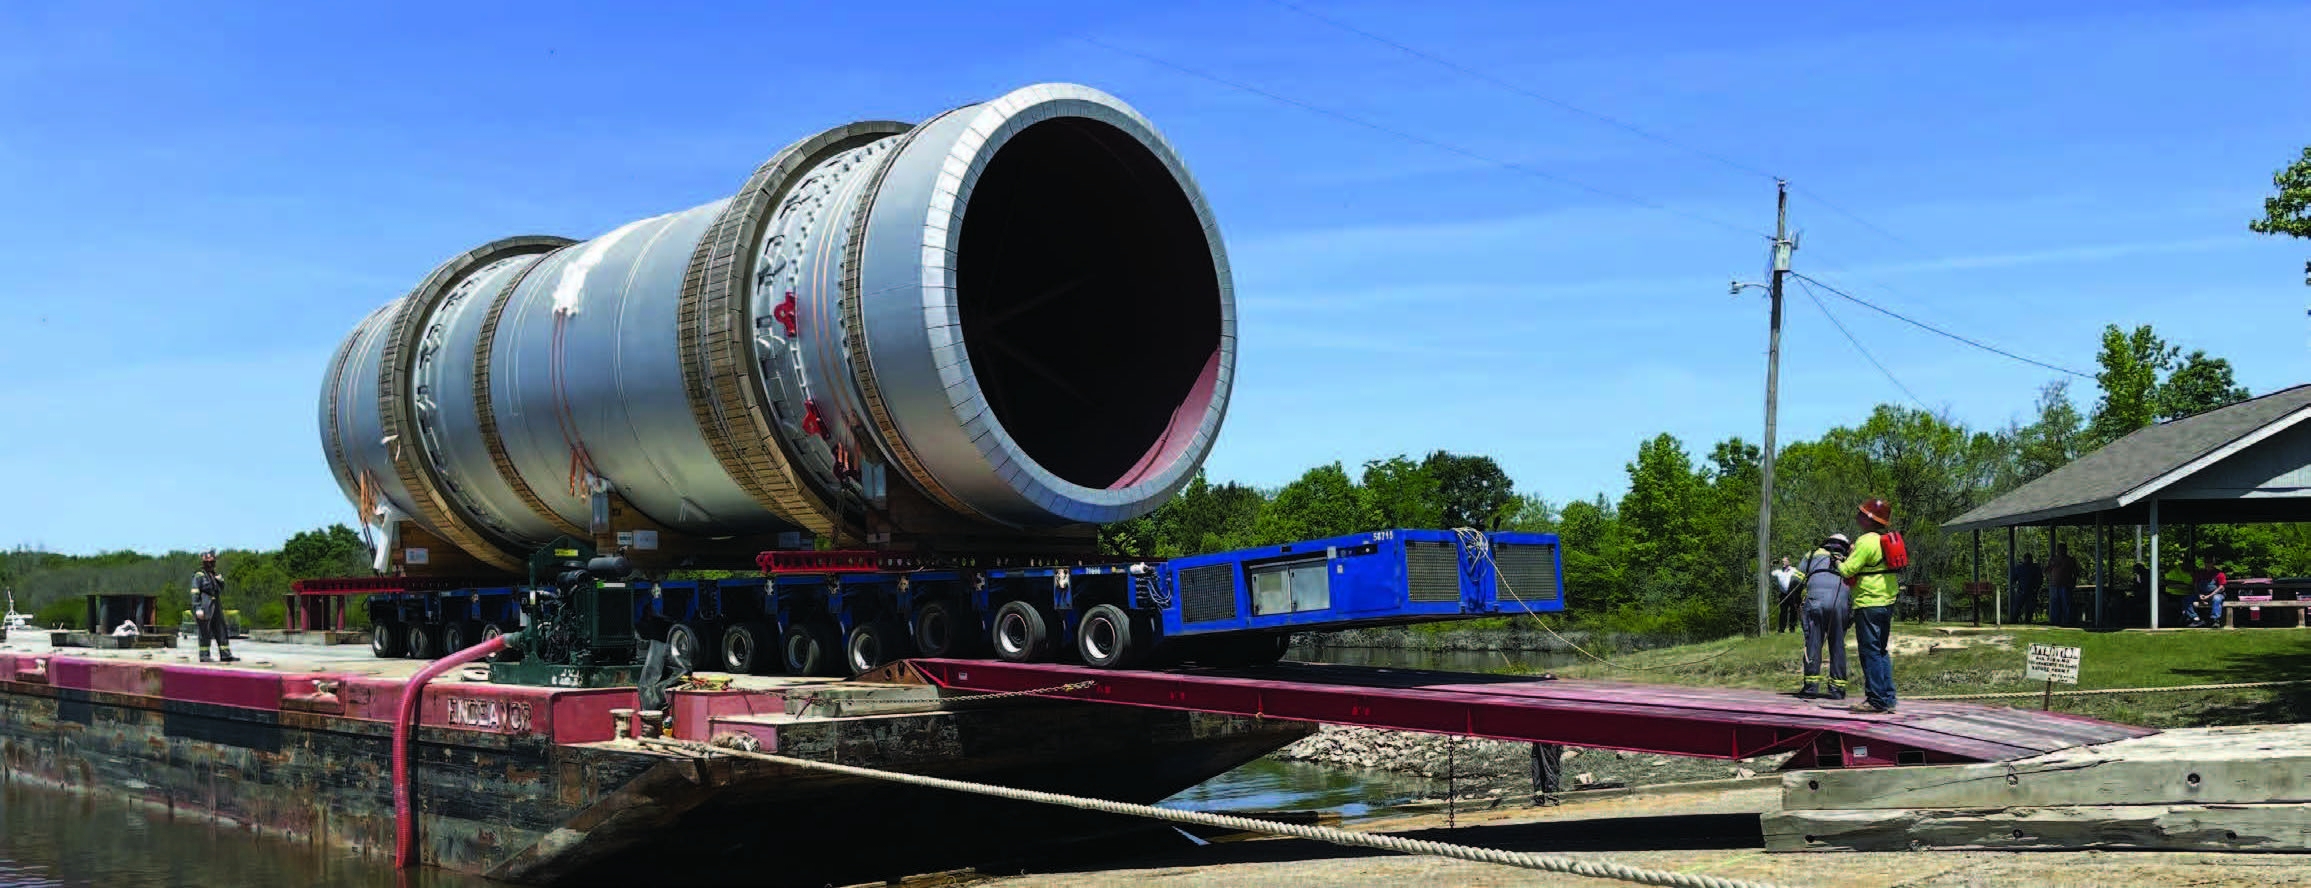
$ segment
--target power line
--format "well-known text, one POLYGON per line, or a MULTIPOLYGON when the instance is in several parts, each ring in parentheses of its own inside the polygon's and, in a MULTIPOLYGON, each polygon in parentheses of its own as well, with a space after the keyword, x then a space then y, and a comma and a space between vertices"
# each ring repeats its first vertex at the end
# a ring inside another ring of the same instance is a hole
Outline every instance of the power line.
POLYGON ((1792 271, 1792 276, 1820 287, 1847 300, 1916 327, 1959 342, 2018 361, 2084 379, 2094 379, 2092 375, 2023 356, 1922 322, 1874 304, 1829 284, 1800 273, 1792 271))
POLYGON ((1601 196, 1634 204, 1707 224, 1747 236, 1770 239, 1767 235, 1729 222, 1678 209, 1639 197, 1599 187, 1568 177, 1525 165, 1492 157, 1472 150, 1370 121, 1342 112, 1288 97, 1254 86, 1225 78, 1147 54, 1117 46, 1089 37, 1078 37, 1086 43, 1217 84, 1464 157, 1583 190, 1601 196))
POLYGON ((1792 190, 1804 195, 1815 204, 1849 220, 1887 239, 1910 248, 1924 254, 1928 252, 1925 247, 1900 236, 1857 215, 1831 203, 1812 190, 1801 188, 1793 184, 1792 190))
POLYGON ((1857 339, 1827 307, 1804 276, 1791 272, 1791 276, 1798 280, 1810 299, 1859 353, 1875 367, 1922 410, 1931 411, 1915 393, 1904 384, 1857 339))
MULTIPOLYGON (((1544 104, 1603 123, 1644 139, 1711 161, 1738 172, 1770 180, 1780 180, 1779 176, 1704 148, 1683 142, 1606 114, 1590 110, 1538 92, 1500 77, 1467 66, 1284 0, 1269 0, 1277 5, 1303 16, 1544 104)), ((1816 192, 1792 185, 1791 190, 1803 195, 1820 207, 1894 242, 1922 251, 1923 247, 1832 203, 1816 192)))
POLYGON ((1775 175, 1695 146, 1686 144, 1607 115, 1580 107, 1533 91, 1495 76, 1465 66, 1283 0, 1270 0, 1276 4, 1299 14, 1342 30, 1350 32, 1468 76, 1554 107, 1610 125, 1645 139, 1707 159, 1741 172, 1768 179, 1778 179, 1775 175))

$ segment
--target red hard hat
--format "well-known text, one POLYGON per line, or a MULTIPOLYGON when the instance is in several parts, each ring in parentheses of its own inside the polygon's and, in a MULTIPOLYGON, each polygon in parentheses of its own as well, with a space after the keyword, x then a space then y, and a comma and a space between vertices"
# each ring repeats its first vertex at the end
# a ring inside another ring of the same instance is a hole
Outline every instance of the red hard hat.
POLYGON ((1881 525, 1890 526, 1891 522, 1891 507, 1884 499, 1872 498, 1861 503, 1859 507, 1861 514, 1881 525))

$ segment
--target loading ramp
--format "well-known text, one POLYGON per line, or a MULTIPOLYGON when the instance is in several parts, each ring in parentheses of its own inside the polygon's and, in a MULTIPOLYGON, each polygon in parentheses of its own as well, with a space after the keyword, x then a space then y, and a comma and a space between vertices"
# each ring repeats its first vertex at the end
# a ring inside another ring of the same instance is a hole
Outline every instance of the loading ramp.
POLYGON ((2070 715, 1954 702, 1909 702, 1893 714, 1852 713, 1837 705, 1767 691, 1292 663, 1252 669, 1107 670, 1063 664, 916 658, 891 665, 878 677, 973 693, 1010 693, 1089 683, 1079 690, 1035 695, 1060 699, 1662 754, 1737 759, 1796 751, 1795 769, 2013 761, 2071 748, 2151 735, 2158 731, 2070 715))

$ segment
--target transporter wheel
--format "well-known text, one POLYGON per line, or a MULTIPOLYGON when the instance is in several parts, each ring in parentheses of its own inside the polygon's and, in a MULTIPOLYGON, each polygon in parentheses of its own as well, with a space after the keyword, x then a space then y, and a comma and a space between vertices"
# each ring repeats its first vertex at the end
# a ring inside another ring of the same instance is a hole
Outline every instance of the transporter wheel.
POLYGON ((467 621, 452 621, 444 625, 442 635, 443 641, 442 646, 445 654, 461 651, 479 643, 482 639, 479 624, 467 621))
POLYGON ((373 625, 371 631, 371 643, 373 655, 378 658, 398 658, 405 654, 407 642, 407 634, 405 625, 397 622, 380 622, 373 625))
POLYGON ((757 621, 746 621, 732 624, 724 632, 721 649, 724 660, 730 672, 746 674, 768 674, 776 670, 777 662, 773 654, 776 640, 770 625, 757 621))
POLYGON ((906 653, 906 636, 895 622, 869 621, 857 624, 851 631, 844 646, 845 662, 851 676, 860 675, 902 658, 906 653))
POLYGON ((978 635, 974 621, 969 619, 961 606, 949 601, 933 601, 920 608, 912 622, 912 638, 916 650, 921 656, 931 658, 967 657, 976 646, 978 635))
POLYGON ((696 625, 686 622, 674 624, 668 631, 667 640, 669 645, 693 671, 705 670, 712 671, 716 664, 710 661, 717 659, 718 646, 710 646, 702 641, 704 635, 696 625))
MULTIPOLYGON (((480 632, 481 640, 485 642, 508 634, 506 628, 494 623, 484 623, 480 632)), ((509 648, 505 648, 492 655, 492 659, 497 662, 520 662, 523 653, 509 648)))
POLYGON ((441 657, 440 648, 442 637, 442 627, 432 624, 414 623, 408 625, 406 655, 413 658, 424 659, 431 659, 441 657))
POLYGON ((1049 646, 1049 634, 1046 621, 1040 611, 1026 602, 1012 601, 1001 605, 995 613, 990 631, 990 640, 998 658, 1008 662, 1029 662, 1044 658, 1049 646))
POLYGON ((1136 665, 1145 644, 1134 635, 1134 620, 1123 609, 1111 604, 1100 604, 1087 611, 1080 620, 1076 637, 1077 650, 1083 664, 1097 668, 1118 669, 1136 665))
POLYGON ((785 667, 789 674, 805 676, 816 675, 822 676, 834 674, 841 668, 843 646, 838 639, 836 628, 830 620, 819 618, 799 621, 787 627, 781 636, 781 647, 785 667))

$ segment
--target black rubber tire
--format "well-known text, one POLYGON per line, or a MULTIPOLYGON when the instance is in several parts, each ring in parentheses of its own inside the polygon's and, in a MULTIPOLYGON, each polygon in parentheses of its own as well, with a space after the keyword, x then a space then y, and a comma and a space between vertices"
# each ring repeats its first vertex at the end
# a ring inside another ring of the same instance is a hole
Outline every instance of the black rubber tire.
POLYGON ((398 658, 405 655, 407 642, 407 634, 405 625, 397 622, 381 622, 373 625, 371 631, 371 643, 373 655, 378 658, 398 658))
POLYGON ((854 677, 874 670, 889 663, 905 658, 909 652, 909 642, 901 624, 895 621, 878 620, 856 624, 846 639, 844 647, 844 663, 849 675, 854 677))
POLYGON ((732 624, 724 631, 721 647, 722 655, 729 671, 742 674, 770 674, 780 667, 776 652, 776 640, 772 627, 760 621, 745 621, 732 624))
POLYGON ((442 649, 444 654, 458 652, 480 643, 482 636, 481 623, 465 621, 452 621, 443 626, 442 639, 442 649))
POLYGON ((442 637, 442 627, 434 624, 414 623, 408 626, 406 656, 418 659, 433 659, 441 656, 440 648, 442 637))
POLYGON ((1084 665, 1106 669, 1130 668, 1141 659, 1143 643, 1135 635, 1135 623, 1130 614, 1113 604, 1101 604, 1093 607, 1080 618, 1075 640, 1078 655, 1084 665))
POLYGON ((823 618, 801 620, 790 625, 781 633, 780 648, 784 664, 789 674, 801 676, 829 676, 841 671, 843 659, 843 649, 832 622, 823 618))
MULTIPOLYGON (((508 629, 495 623, 483 623, 481 631, 481 638, 484 642, 510 633, 508 629)), ((491 658, 495 661, 508 663, 518 662, 522 659, 523 653, 509 647, 500 650, 491 658)))
POLYGON ((967 609, 952 601, 941 600, 924 604, 913 617, 911 635, 917 654, 927 658, 943 658, 966 657, 974 653, 981 636, 973 620, 967 618, 967 609))
POLYGON ((704 636, 695 625, 685 622, 675 624, 668 630, 667 641, 669 645, 693 671, 710 670, 714 668, 708 661, 716 658, 718 645, 711 649, 704 640, 704 636))
POLYGON ((1000 606, 994 615, 989 632, 990 643, 998 658, 1007 662, 1032 662, 1045 659, 1049 653, 1050 637, 1046 621, 1040 610, 1023 601, 1010 601, 1000 606))

